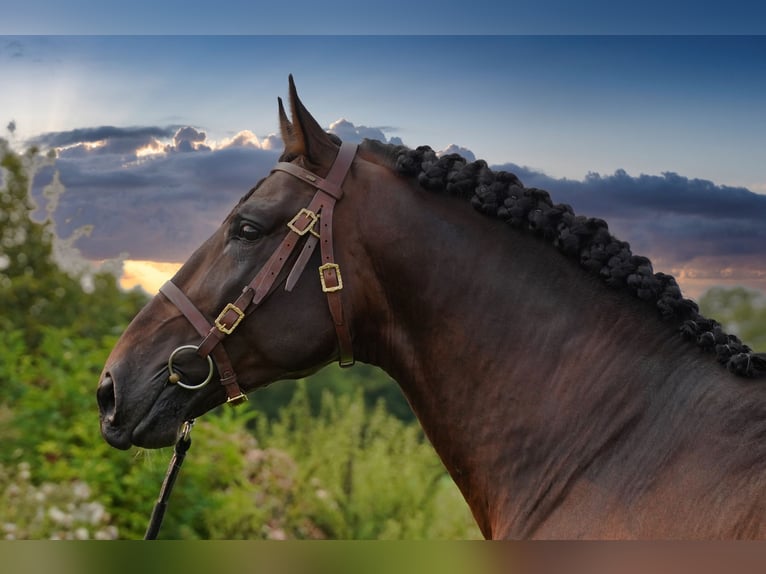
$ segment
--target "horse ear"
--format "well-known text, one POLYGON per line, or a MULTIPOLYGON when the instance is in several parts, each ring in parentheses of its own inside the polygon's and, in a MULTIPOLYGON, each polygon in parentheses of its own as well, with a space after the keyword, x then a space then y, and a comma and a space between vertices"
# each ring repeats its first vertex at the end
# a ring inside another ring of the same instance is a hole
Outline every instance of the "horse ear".
POLYGON ((303 154, 305 150, 303 148, 301 142, 297 141, 296 135, 293 126, 287 117, 281 97, 278 97, 278 101, 280 128, 281 135, 285 146, 285 153, 290 153, 303 154))
POLYGON ((285 147, 285 153, 291 153, 305 156, 311 161, 319 165, 330 164, 337 153, 337 146, 308 111, 298 97, 292 75, 289 75, 289 84, 290 107, 292 112, 292 123, 287 119, 281 99, 279 99, 280 117, 280 127, 285 147))

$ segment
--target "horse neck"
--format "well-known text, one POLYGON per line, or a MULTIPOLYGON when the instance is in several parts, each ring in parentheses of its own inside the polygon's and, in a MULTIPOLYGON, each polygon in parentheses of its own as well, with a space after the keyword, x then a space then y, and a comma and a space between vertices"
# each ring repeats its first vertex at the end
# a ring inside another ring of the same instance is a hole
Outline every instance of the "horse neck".
POLYGON ((550 246, 524 232, 509 230, 504 224, 481 217, 467 203, 420 191, 409 190, 380 197, 375 219, 367 218, 362 242, 370 263, 365 276, 358 279, 365 287, 364 302, 355 303, 360 358, 383 368, 398 382, 433 445, 466 498, 485 536, 496 535, 499 529, 525 534, 542 498, 556 495, 543 490, 565 489, 569 474, 555 457, 563 457, 570 469, 582 469, 613 440, 629 430, 646 409, 647 379, 664 381, 694 361, 672 328, 651 317, 645 303, 611 292, 550 246), (561 484, 541 483, 539 473, 546 469, 562 473, 561 484), (510 511, 510 524, 501 525, 492 509, 510 511))

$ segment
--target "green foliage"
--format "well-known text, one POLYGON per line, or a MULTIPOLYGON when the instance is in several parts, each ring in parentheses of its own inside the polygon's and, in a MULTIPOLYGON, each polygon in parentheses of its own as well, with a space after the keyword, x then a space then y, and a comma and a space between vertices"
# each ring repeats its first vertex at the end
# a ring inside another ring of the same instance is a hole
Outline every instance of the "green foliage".
MULTIPOLYGON (((102 365, 115 338, 104 338, 96 341, 73 337, 65 330, 46 328, 36 348, 29 348, 20 332, 0 332, 0 368, 3 384, 11 393, 3 393, 0 421, 0 438, 5 446, 0 452, 0 466, 10 469, 26 463, 36 486, 52 484, 61 489, 70 484, 81 482, 92 492, 92 498, 112 514, 114 509, 125 509, 119 517, 112 516, 111 526, 119 527, 120 533, 134 533, 145 526, 146 489, 156 489, 157 475, 163 471, 151 469, 148 465, 137 465, 132 458, 109 447, 100 437, 94 394, 95 387, 102 365), (143 484, 143 490, 131 489, 136 483, 143 484)), ((57 531, 48 531, 44 537, 53 536, 57 531)), ((20 530, 30 525, 17 524, 20 530)))
POLYGON ((318 414, 312 413, 308 390, 312 383, 300 382, 291 403, 281 412, 277 421, 259 418, 255 435, 266 452, 283 451, 299 463, 289 477, 296 490, 293 507, 287 509, 287 516, 307 520, 292 527, 288 533, 342 539, 454 538, 477 537, 478 531, 461 496, 417 426, 405 423, 390 415, 381 402, 372 409, 366 407, 361 388, 352 393, 336 394, 324 392, 318 414))
MULTIPOLYGON (((352 393, 361 389, 365 403, 370 408, 382 400, 387 411, 402 421, 416 423, 416 418, 398 385, 377 367, 358 362, 352 369, 342 368, 335 364, 329 365, 311 377, 311 383, 306 390, 312 413, 317 413, 320 407, 321 399, 326 391, 335 394, 352 393)), ((259 390, 249 405, 272 420, 278 417, 283 407, 290 402, 297 390, 300 383, 296 381, 284 381, 259 390)))
POLYGON ((308 391, 311 381, 301 381, 293 398, 275 422, 246 409, 222 408, 198 421, 193 434, 193 445, 162 530, 162 538, 247 539, 435 539, 480 538, 479 532, 462 497, 417 426, 403 422, 387 413, 381 405, 368 410, 360 391, 340 395, 324 392, 318 414, 312 414, 308 391))
POLYGON ((4 141, 0 140, 0 165, 3 169, 4 187, 0 188, 0 330, 19 329, 33 346, 41 342, 46 327, 66 327, 74 336, 85 337, 99 336, 104 333, 118 334, 127 322, 146 302, 146 295, 139 291, 124 293, 118 288, 116 278, 109 273, 97 273, 87 276, 73 277, 58 267, 53 257, 53 238, 50 221, 36 222, 29 216, 34 207, 28 197, 30 175, 42 161, 34 149, 20 156, 9 149, 4 141))
MULTIPOLYGON (((0 535, 9 538, 142 538, 172 449, 116 451, 100 438, 94 391, 103 364, 119 333, 147 299, 141 292, 122 292, 111 274, 76 276, 62 271, 54 261, 51 222, 34 222, 30 216, 33 206, 28 198, 29 181, 41 159, 35 149, 21 156, 13 152, 0 140, 0 345, 0 497, 0 535)), ((317 375, 316 385, 292 382, 258 394, 264 407, 213 412, 198 422, 192 452, 177 485, 161 535, 167 538, 378 538, 475 537, 479 535, 463 500, 424 438, 398 388, 378 371, 363 365, 341 378, 330 368, 317 375)))
POLYGON ((720 322, 726 330, 738 336, 755 351, 766 352, 766 293, 750 290, 740 287, 734 288, 713 288, 706 292, 699 302, 702 313, 720 322))
MULTIPOLYGON (((193 446, 173 496, 162 534, 163 538, 470 538, 479 536, 464 502, 417 426, 403 422, 386 412, 381 403, 373 409, 367 409, 360 390, 340 395, 324 394, 317 414, 312 414, 307 389, 311 383, 301 383, 291 402, 274 422, 252 410, 223 408, 200 419, 193 434, 193 446)), ((51 537, 113 536, 141 538, 170 456, 170 449, 115 451, 99 437, 93 391, 101 366, 114 340, 113 336, 96 341, 70 337, 66 331, 48 328, 33 356, 20 333, 0 333, 0 372, 13 393, 3 396, 0 412, 0 469, 25 468, 33 480, 4 472, 0 486, 16 510, 5 515, 10 530, 6 535, 51 537), (76 517, 101 504, 99 524, 78 522, 76 517), (41 492, 55 492, 57 497, 38 501, 41 492), (84 489, 89 496, 77 498, 84 489)))

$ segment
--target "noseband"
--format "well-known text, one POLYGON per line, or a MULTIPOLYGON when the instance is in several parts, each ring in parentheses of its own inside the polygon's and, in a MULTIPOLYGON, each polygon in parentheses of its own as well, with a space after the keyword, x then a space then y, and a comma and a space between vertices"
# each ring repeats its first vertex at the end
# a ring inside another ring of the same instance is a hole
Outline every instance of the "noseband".
POLYGON ((168 280, 159 291, 177 307, 203 338, 199 346, 183 345, 172 351, 168 361, 169 381, 188 389, 199 389, 212 379, 215 361, 221 381, 226 391, 228 403, 238 404, 248 399, 240 388, 230 359, 222 343, 225 337, 233 333, 242 320, 256 309, 271 292, 274 284, 300 240, 305 237, 304 245, 287 278, 285 290, 292 291, 319 241, 322 263, 318 269, 322 291, 326 294, 338 341, 340 366, 351 366, 354 362, 351 337, 348 322, 344 316, 340 293, 343 287, 340 269, 334 258, 332 227, 334 204, 343 197, 342 184, 356 155, 356 144, 343 143, 326 178, 322 178, 305 169, 287 162, 280 162, 271 170, 285 172, 313 186, 317 191, 308 206, 300 210, 287 225, 289 232, 271 256, 234 302, 226 304, 212 324, 176 284, 168 280), (183 350, 193 350, 209 364, 209 374, 203 382, 196 384, 185 383, 173 367, 174 357, 183 350), (314 228, 319 224, 319 232, 314 228))

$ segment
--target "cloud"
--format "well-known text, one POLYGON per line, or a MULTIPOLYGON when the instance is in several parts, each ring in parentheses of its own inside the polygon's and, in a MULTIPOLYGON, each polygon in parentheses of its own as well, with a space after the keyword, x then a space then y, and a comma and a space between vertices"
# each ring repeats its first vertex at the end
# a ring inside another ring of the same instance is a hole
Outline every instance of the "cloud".
MULTIPOLYGON (((27 142, 44 148, 56 148, 58 157, 55 166, 40 170, 34 181, 33 196, 39 205, 44 205, 43 191, 54 178, 55 172, 66 191, 57 196, 57 205, 53 217, 60 237, 77 237, 76 244, 86 258, 96 260, 119 258, 173 262, 185 260, 217 227, 237 200, 271 169, 283 148, 281 138, 273 133, 260 138, 246 129, 223 141, 211 141, 204 130, 191 126, 138 126, 128 127, 101 126, 42 134, 27 142), (87 236, 77 231, 85 226, 89 226, 87 236)), ((358 127, 346 120, 339 120, 331 125, 343 139, 358 141, 366 137, 399 143, 398 138, 387 139, 382 128, 358 127)), ((36 215, 42 220, 46 215, 41 206, 36 215)))
POLYGON ((738 282, 762 289, 766 287, 766 259, 763 254, 766 243, 766 195, 754 193, 746 188, 719 185, 707 180, 686 177, 672 172, 655 175, 632 176, 621 169, 610 175, 588 174, 583 180, 557 179, 535 170, 510 163, 492 167, 516 173, 526 186, 547 189, 555 203, 568 203, 580 214, 605 219, 614 234, 630 243, 633 251, 653 258, 655 270, 673 273, 681 281, 704 281, 709 284, 738 282))
POLYGON ((281 150, 284 146, 281 137, 277 136, 274 134, 270 134, 261 140, 261 148, 268 150, 281 150))
POLYGON ((221 143, 220 148, 239 147, 246 147, 260 149, 272 149, 281 147, 281 139, 274 135, 269 136, 262 141, 252 132, 248 130, 244 130, 239 132, 232 138, 221 143), (271 145, 272 141, 270 138, 278 139, 279 145, 273 146, 271 145), (269 141, 266 147, 264 142, 269 141))
POLYGON ((451 154, 458 154, 465 158, 467 161, 472 162, 476 160, 474 153, 468 149, 455 144, 451 144, 446 148, 435 153, 440 156, 451 154))
POLYGON ((30 139, 30 144, 53 148, 63 148, 68 146, 105 141, 112 142, 126 142, 144 141, 150 138, 168 138, 174 136, 179 129, 179 126, 172 127, 127 127, 102 126, 93 128, 84 128, 66 131, 49 132, 30 139))
POLYGON ((359 143, 364 139, 371 139, 393 144, 398 145, 402 145, 402 140, 397 137, 387 138, 384 132, 393 130, 392 128, 357 126, 344 118, 342 118, 330 124, 328 131, 336 135, 344 141, 355 143, 359 143))
MULTIPOLYGON (((61 237, 72 237, 82 226, 92 226, 89 235, 80 236, 76 245, 88 259, 99 260, 116 258, 172 262, 182 261, 217 228, 227 213, 243 194, 270 171, 283 147, 280 137, 272 134, 260 137, 246 130, 221 141, 211 141, 204 130, 189 126, 119 128, 106 126, 45 134, 36 138, 37 145, 57 147, 58 157, 55 166, 43 168, 34 179, 33 196, 42 207, 46 202, 43 190, 53 181, 55 169, 66 192, 57 196, 58 206, 53 215, 61 237)), ((669 172, 658 175, 631 175, 621 169, 610 175, 590 173, 581 180, 555 178, 536 170, 510 163, 492 167, 516 173, 527 186, 548 190, 554 202, 571 204, 578 214, 606 219, 614 235, 630 242, 633 252, 651 257, 657 270, 675 274, 680 280, 702 285, 735 281, 766 289, 766 264, 762 250, 766 242, 766 197, 743 188, 726 186, 669 172)), ((345 140, 357 141, 369 137, 398 144, 399 138, 386 138, 384 128, 357 126, 344 118, 332 123, 329 129, 345 140)), ((459 153, 472 160, 473 153, 453 144, 440 153, 459 153)), ((39 218, 47 216, 41 206, 39 218)))
POLYGON ((183 153, 197 151, 211 151, 211 148, 204 143, 206 139, 206 133, 198 130, 192 127, 183 127, 176 132, 173 139, 174 145, 169 147, 167 151, 177 151, 183 153))
MULTIPOLYGON (((65 191, 58 196, 54 219, 59 237, 70 237, 84 226, 92 226, 89 235, 78 237, 77 246, 86 258, 96 260, 128 257, 132 259, 162 261, 182 261, 219 226, 226 214, 242 195, 267 173, 278 157, 278 151, 271 149, 274 139, 266 136, 267 147, 258 146, 259 139, 243 132, 224 142, 211 142, 204 131, 192 127, 170 128, 148 127, 120 128, 106 126, 41 135, 36 139, 39 145, 59 146, 56 165, 39 170, 34 180, 32 193, 38 204, 44 205, 43 191, 53 179, 56 171, 65 191)), ((41 207, 36 215, 41 219, 46 216, 41 207)))

